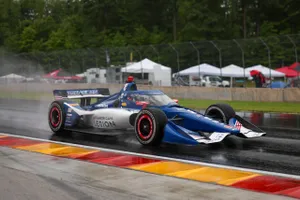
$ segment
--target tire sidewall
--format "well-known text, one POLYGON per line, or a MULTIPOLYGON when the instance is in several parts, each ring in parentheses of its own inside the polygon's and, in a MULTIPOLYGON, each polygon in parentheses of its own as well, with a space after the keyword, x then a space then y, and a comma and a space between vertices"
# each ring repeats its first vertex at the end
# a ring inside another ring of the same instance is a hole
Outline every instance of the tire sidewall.
POLYGON ((48 121, 50 128, 53 132, 57 132, 61 130, 64 123, 63 111, 61 105, 57 102, 53 102, 50 107, 49 109, 48 116, 48 121), (53 108, 57 108, 59 112, 60 117, 60 121, 58 126, 57 127, 53 127, 53 125, 51 123, 50 117, 53 117, 49 115, 51 115, 51 111, 53 108))
POLYGON ((135 133, 137 138, 139 142, 145 145, 152 143, 155 140, 157 132, 157 124, 155 116, 152 113, 152 112, 146 109, 139 112, 136 118, 135 125, 135 133), (148 115, 150 118, 152 122, 151 122, 153 127, 152 132, 152 133, 151 137, 146 140, 145 140, 140 137, 137 128, 138 130, 138 122, 141 116, 143 116, 144 115, 148 115))
POLYGON ((219 112, 222 116, 222 121, 223 123, 227 123, 227 119, 228 120, 223 110, 217 106, 211 106, 206 110, 205 115, 207 115, 210 111, 215 110, 219 111, 219 112))

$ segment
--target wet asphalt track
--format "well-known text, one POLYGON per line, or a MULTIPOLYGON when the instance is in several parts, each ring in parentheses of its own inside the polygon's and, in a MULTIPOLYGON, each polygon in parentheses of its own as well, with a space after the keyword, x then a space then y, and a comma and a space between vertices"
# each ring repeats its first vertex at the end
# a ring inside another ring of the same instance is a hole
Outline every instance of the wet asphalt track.
MULTIPOLYGON (((246 140, 241 138, 231 137, 227 138, 224 143, 216 146, 199 145, 195 147, 187 146, 165 145, 156 148, 144 147, 137 142, 133 133, 125 133, 114 137, 91 135, 74 133, 70 136, 60 137, 52 134, 48 127, 47 117, 48 103, 35 101, 4 100, 0 98, 0 132, 52 140, 86 145, 136 152, 183 159, 240 167, 291 174, 300 175, 300 130, 289 131, 284 129, 276 130, 268 128, 266 137, 246 140)), ((298 120, 292 120, 290 115, 286 119, 286 116, 277 116, 271 117, 265 116, 262 118, 260 114, 254 118, 246 113, 239 113, 243 116, 255 121, 261 126, 269 127, 282 125, 285 118, 288 125, 286 127, 297 129, 298 120)))

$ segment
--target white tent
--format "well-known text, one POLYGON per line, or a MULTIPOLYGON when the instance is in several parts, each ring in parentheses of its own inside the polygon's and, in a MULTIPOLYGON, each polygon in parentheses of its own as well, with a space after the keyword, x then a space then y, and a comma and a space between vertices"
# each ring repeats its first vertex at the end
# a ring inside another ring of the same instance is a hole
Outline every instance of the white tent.
POLYGON ((0 77, 2 79, 20 79, 24 80, 25 78, 26 77, 19 75, 15 74, 11 73, 13 74, 10 74, 0 77))
POLYGON ((245 70, 244 69, 244 68, 238 66, 233 64, 227 66, 222 68, 222 76, 225 77, 233 77, 237 78, 240 77, 238 78, 244 77, 248 77, 251 75, 245 70))
POLYGON ((155 84, 156 82, 158 85, 165 86, 171 86, 171 69, 172 68, 161 65, 146 58, 145 59, 141 61, 122 68, 121 71, 121 72, 126 73, 149 73, 151 81, 155 84))
POLYGON ((123 72, 134 73, 149 73, 153 72, 154 66, 158 66, 163 70, 171 71, 171 68, 167 67, 152 61, 146 58, 145 59, 139 62, 134 63, 126 67, 124 67, 120 70, 123 72))
POLYGON ((218 68, 214 66, 204 63, 196 66, 194 66, 189 68, 181 71, 175 74, 176 75, 188 75, 192 76, 201 75, 212 75, 220 76, 221 74, 221 70, 218 68))
POLYGON ((285 74, 271 69, 263 66, 261 65, 255 65, 257 66, 253 66, 248 68, 246 68, 247 75, 248 73, 250 76, 250 71, 255 70, 260 71, 264 76, 269 77, 284 77, 285 75, 285 74))
POLYGON ((0 82, 11 83, 16 82, 14 83, 19 82, 20 82, 27 79, 26 78, 26 77, 15 74, 11 73, 13 74, 10 74, 0 77, 0 82))

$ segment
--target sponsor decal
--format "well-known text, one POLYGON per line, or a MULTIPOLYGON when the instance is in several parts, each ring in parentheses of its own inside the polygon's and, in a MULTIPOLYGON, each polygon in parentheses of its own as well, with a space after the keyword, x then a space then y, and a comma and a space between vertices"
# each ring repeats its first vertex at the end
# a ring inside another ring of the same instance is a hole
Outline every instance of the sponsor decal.
POLYGON ((77 103, 68 104, 71 106, 76 107, 74 106, 79 106, 79 104, 77 103))
POLYGON ((93 90, 81 90, 67 91, 68 96, 77 95, 85 95, 94 94, 98 94, 98 90, 94 89, 96 90, 91 89, 93 90))
POLYGON ((112 128, 116 127, 116 125, 114 121, 113 122, 113 117, 99 117, 95 119, 94 122, 94 127, 99 128, 112 128))
POLYGON ((71 117, 73 115, 70 113, 68 113, 67 116, 71 117))
POLYGON ((214 141, 219 141, 223 139, 226 135, 229 135, 225 133, 214 132, 214 134, 213 132, 209 138, 214 141))
POLYGON ((127 105, 124 101, 121 105, 125 107, 126 105, 127 107, 127 105))
POLYGON ((70 108, 68 108, 67 112, 70 113, 72 112, 72 109, 70 108))
POLYGON ((108 105, 106 104, 101 104, 103 103, 96 105, 96 107, 107 108, 108 108, 108 105))

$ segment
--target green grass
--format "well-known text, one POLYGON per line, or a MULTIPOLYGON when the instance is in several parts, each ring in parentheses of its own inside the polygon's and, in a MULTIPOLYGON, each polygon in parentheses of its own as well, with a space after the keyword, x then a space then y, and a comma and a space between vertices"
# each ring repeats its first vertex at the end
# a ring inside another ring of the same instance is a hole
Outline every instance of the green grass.
MULTIPOLYGON (((210 105, 216 103, 226 103, 232 106, 235 110, 240 111, 252 111, 273 112, 296 113, 300 113, 300 103, 284 102, 257 102, 235 101, 228 101, 208 100, 186 99, 179 99, 179 104, 189 108, 198 109, 205 109, 210 105)), ((54 99, 52 94, 50 93, 25 92, 16 93, 6 92, 0 92, 0 98, 16 99, 39 100, 50 100, 54 99)))
POLYGON ((257 102, 237 101, 226 101, 208 100, 204 100, 184 99, 179 99, 179 103, 184 106, 189 107, 195 109, 204 109, 208 107, 210 105, 216 103, 226 103, 232 106, 235 110, 240 111, 255 111, 270 112, 274 112, 295 113, 300 113, 300 104, 298 103, 286 102, 257 102))

